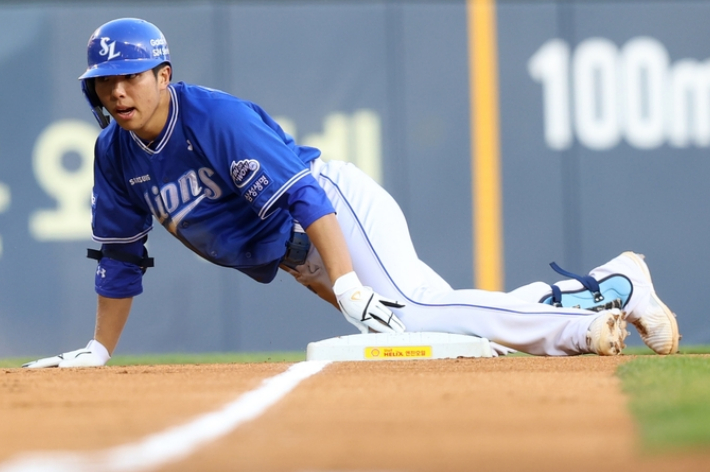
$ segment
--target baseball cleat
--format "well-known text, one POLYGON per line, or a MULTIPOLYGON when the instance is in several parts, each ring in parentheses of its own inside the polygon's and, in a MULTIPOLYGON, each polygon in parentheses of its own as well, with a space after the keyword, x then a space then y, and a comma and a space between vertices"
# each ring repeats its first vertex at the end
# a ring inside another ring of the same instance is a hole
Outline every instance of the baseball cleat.
POLYGON ((589 351, 601 356, 607 356, 620 355, 625 346, 624 340, 628 335, 624 313, 618 309, 613 309, 603 312, 592 321, 587 333, 587 342, 589 351))
POLYGON ((644 256, 629 251, 622 253, 620 257, 626 257, 638 266, 643 277, 643 282, 649 287, 649 295, 647 303, 638 303, 629 314, 629 320, 636 328, 645 344, 658 354, 666 355, 678 352, 680 337, 676 316, 660 299, 655 292, 648 267, 644 260, 644 256))

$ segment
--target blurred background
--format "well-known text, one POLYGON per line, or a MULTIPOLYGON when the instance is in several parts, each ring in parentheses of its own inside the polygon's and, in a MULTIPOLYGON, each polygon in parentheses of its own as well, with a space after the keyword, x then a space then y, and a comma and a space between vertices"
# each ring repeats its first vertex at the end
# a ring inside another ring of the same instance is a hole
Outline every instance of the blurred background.
MULTIPOLYGON (((168 38, 175 79, 221 89, 261 105, 303 144, 320 146, 326 158, 353 161, 379 180, 403 206, 419 256, 457 288, 476 287, 472 198, 471 83, 469 79, 471 19, 467 12, 477 1, 184 1, 0 1, 0 318, 0 357, 48 355, 81 347, 92 337, 96 298, 93 288, 95 262, 85 258, 87 246, 97 248, 90 233, 93 144, 99 130, 83 97, 77 77, 85 70, 87 40, 97 26, 119 17, 139 17, 156 24, 168 38)), ((502 291, 539 280, 551 283, 559 279, 547 264, 554 261, 567 270, 584 273, 629 249, 646 255, 659 296, 678 314, 684 344, 710 343, 710 324, 703 297, 710 259, 708 210, 710 163, 710 1, 500 1, 495 2, 496 38, 489 46, 496 53, 502 208, 502 291)), ((270 285, 261 285, 234 271, 203 263, 158 226, 150 235, 149 249, 157 264, 144 277, 145 293, 138 297, 118 348, 119 353, 304 350, 308 342, 355 332, 339 313, 283 274, 270 285)), ((636 334, 629 343, 641 344, 636 334)))

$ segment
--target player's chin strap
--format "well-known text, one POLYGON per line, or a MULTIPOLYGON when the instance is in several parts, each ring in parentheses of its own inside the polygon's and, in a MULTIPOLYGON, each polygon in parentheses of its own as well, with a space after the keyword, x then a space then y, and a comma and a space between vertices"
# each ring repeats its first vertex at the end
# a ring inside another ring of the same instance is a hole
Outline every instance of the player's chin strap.
POLYGON ((95 91, 95 79, 91 78, 82 80, 82 90, 90 106, 92 112, 97 121, 102 129, 106 128, 110 123, 110 116, 101 103, 95 91))
POLYGON ((549 265, 558 273, 564 276, 578 281, 583 286, 582 290, 564 292, 555 284, 551 285, 552 295, 545 298, 540 302, 557 307, 567 307, 580 308, 593 311, 607 310, 613 308, 623 308, 627 303, 633 291, 633 286, 628 278, 620 274, 614 274, 599 280, 589 275, 582 276, 566 271, 553 262, 549 265))
POLYGON ((134 264, 141 268, 142 272, 145 273, 148 267, 154 267, 154 259, 148 256, 147 250, 144 246, 144 251, 143 258, 130 253, 120 251, 110 248, 104 248, 101 250, 97 250, 89 248, 87 250, 87 258, 94 259, 98 261, 105 257, 123 262, 134 264))

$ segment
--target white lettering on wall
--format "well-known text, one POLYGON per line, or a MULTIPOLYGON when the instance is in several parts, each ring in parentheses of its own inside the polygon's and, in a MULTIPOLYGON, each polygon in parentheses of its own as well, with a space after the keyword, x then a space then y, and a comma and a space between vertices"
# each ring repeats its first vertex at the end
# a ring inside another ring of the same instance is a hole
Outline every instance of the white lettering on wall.
POLYGON ((51 124, 40 134, 33 149, 32 164, 34 173, 38 183, 45 192, 57 202, 56 209, 40 209, 31 213, 29 219, 29 232, 38 241, 91 239, 91 210, 90 201, 93 182, 93 157, 94 143, 98 133, 96 127, 80 120, 62 120, 51 124), (79 156, 79 165, 74 169, 67 169, 62 158, 69 153, 73 153, 79 156))
POLYGON ((618 145, 622 139, 636 149, 655 149, 666 143, 675 147, 710 147, 710 62, 684 58, 671 65, 667 48, 654 37, 640 36, 629 40, 620 48, 608 39, 597 37, 589 38, 579 43, 573 51, 567 43, 560 39, 552 39, 544 43, 528 61, 528 71, 531 77, 542 85, 544 140, 549 147, 556 150, 569 149, 575 136, 582 146, 596 150, 608 150, 618 145))

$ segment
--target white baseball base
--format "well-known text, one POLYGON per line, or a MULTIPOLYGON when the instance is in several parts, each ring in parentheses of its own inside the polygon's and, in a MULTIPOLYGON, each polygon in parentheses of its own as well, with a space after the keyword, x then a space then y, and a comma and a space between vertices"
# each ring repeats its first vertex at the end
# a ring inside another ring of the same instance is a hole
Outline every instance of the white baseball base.
POLYGON ((376 333, 341 336, 309 343, 307 347, 306 360, 353 361, 405 360, 440 359, 466 357, 493 357, 491 345, 487 339, 473 336, 430 332, 406 332, 398 334, 376 333))

